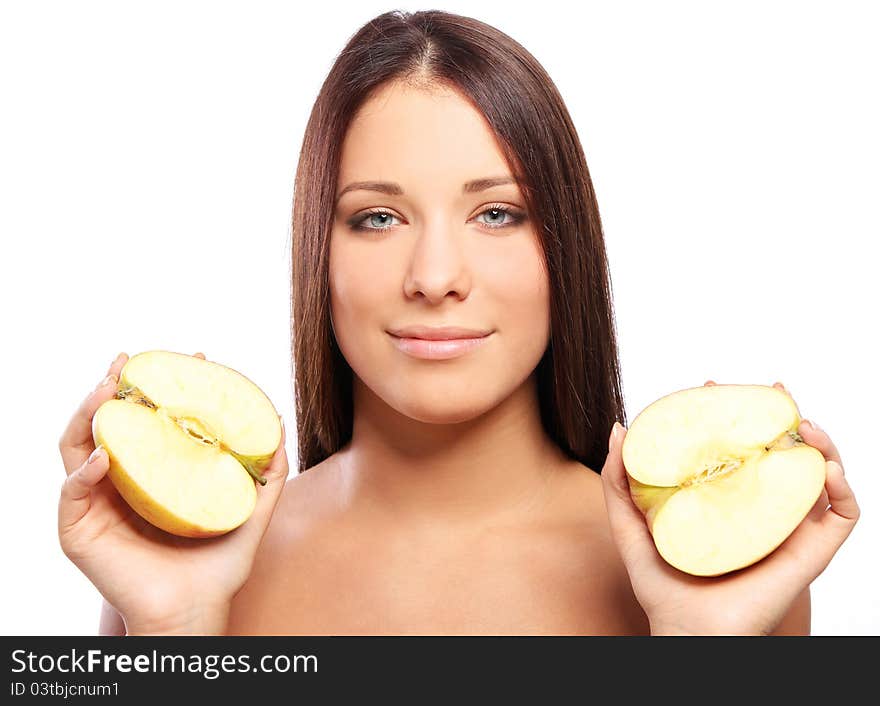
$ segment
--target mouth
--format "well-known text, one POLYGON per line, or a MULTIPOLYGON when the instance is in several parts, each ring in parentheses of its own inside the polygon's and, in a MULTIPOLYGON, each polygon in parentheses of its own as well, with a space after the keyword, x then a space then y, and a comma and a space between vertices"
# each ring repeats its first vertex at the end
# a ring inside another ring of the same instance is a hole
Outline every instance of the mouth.
POLYGON ((394 329, 387 331, 392 335, 399 338, 406 338, 428 340, 443 340, 482 338, 488 335, 493 331, 488 330, 469 328, 454 326, 434 327, 430 326, 414 325, 398 329, 394 329))
POLYGON ((389 332, 394 343, 400 351, 415 358, 431 360, 443 360, 457 358, 473 351, 480 347, 491 337, 492 333, 469 337, 434 339, 419 338, 412 336, 398 336, 389 332))

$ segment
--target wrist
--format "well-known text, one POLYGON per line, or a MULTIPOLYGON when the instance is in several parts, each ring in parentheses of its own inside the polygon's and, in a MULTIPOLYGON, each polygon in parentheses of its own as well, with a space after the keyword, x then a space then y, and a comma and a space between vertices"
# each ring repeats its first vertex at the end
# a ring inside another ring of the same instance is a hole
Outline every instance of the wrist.
POLYGON ((227 626, 230 608, 228 604, 210 606, 198 605, 183 613, 158 620, 144 620, 134 619, 130 621, 124 617, 127 636, 191 635, 225 635, 227 626))

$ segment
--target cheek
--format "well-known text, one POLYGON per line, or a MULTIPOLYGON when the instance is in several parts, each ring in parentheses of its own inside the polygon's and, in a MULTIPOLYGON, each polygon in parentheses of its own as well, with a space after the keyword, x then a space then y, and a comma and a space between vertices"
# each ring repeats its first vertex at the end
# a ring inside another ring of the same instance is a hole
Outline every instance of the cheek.
POLYGON ((487 298, 493 302, 492 310, 497 313, 498 319, 494 323, 507 341, 513 346, 530 350, 537 347, 542 352, 549 338, 549 281, 543 265, 543 253, 536 243, 516 249, 509 249, 503 258, 487 257, 482 261, 488 263, 483 269, 481 280, 485 285, 487 298))
POLYGON ((330 308, 338 342, 343 353, 347 353, 349 348, 357 348, 357 344, 363 345, 366 335, 373 335, 373 331, 383 331, 381 317, 392 299, 390 290, 394 285, 389 277, 377 276, 389 267, 387 263, 370 261, 380 250, 358 247, 358 243, 335 241, 331 239, 329 270, 330 308))

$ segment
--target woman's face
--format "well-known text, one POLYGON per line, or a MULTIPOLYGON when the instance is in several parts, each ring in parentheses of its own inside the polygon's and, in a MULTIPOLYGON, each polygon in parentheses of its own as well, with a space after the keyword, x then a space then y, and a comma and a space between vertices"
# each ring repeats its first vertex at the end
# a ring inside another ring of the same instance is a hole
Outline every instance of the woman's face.
POLYGON ((334 224, 331 235, 329 272, 332 322, 338 346, 356 376, 380 399, 403 415, 428 423, 454 423, 469 420, 495 407, 526 382, 540 360, 549 342, 549 290, 541 246, 516 183, 464 190, 465 183, 480 179, 512 176, 486 120, 461 95, 447 88, 428 91, 394 83, 383 86, 359 111, 343 142, 334 224), (454 326, 491 332, 475 349, 451 359, 425 359, 404 352, 389 331, 412 326, 443 327, 454 326), (381 182, 398 184, 400 194, 360 189, 341 191, 354 182, 381 182))

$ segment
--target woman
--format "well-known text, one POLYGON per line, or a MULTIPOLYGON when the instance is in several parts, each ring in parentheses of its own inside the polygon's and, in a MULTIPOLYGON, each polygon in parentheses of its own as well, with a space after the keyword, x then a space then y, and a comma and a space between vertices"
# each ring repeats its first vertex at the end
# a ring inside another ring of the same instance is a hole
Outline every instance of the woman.
MULTIPOLYGON (((293 216, 293 322, 299 475, 289 480, 284 445, 277 451, 252 517, 239 530, 212 540, 189 540, 164 534, 132 513, 106 478, 106 452, 89 466, 91 416, 113 393, 113 384, 98 388, 76 412, 60 443, 67 473, 59 508, 59 538, 66 553, 106 598, 102 632, 127 634, 808 634, 810 582, 825 568, 854 525, 859 513, 831 439, 805 422, 798 431, 827 458, 826 492, 794 534, 772 555, 744 570, 713 579, 685 576, 662 561, 627 490, 618 437, 606 437, 614 420, 625 420, 602 227, 587 165, 571 119, 550 78, 524 48, 491 26, 446 12, 385 13, 364 25, 338 57, 311 112, 298 165, 293 216)), ((127 359, 122 353, 109 370, 112 382, 127 359)))

